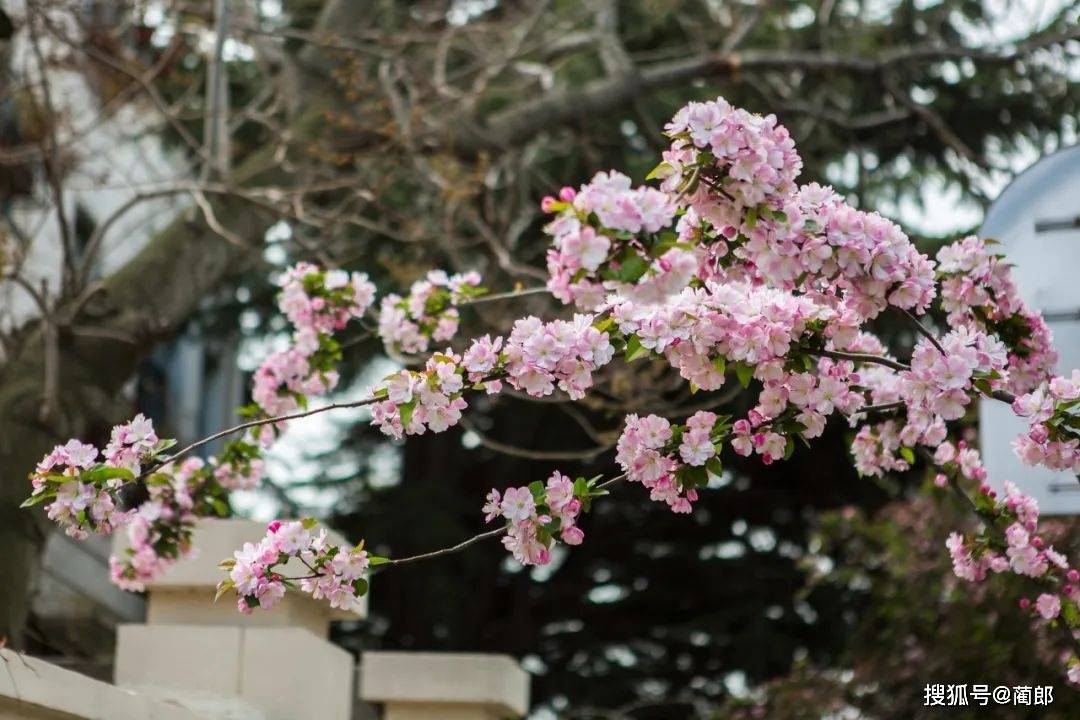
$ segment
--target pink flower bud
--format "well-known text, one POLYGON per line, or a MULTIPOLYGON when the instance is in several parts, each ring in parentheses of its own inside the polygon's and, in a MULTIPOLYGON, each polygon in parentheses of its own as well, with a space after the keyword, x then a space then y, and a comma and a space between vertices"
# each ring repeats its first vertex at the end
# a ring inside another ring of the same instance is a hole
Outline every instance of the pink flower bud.
POLYGON ((541 208, 542 212, 546 213, 550 213, 554 212, 556 207, 557 201, 554 197, 550 196, 544 196, 541 202, 541 208))
POLYGON ((574 188, 568 186, 562 187, 559 192, 559 198, 565 202, 572 202, 576 197, 576 191, 574 188))
POLYGON ((1023 610, 1027 610, 1031 604, 1031 600, 1028 598, 1021 598, 1018 602, 1019 607, 1023 610))
POLYGON ((268 532, 272 534, 278 531, 282 525, 281 521, 277 520, 274 520, 267 525, 268 532))
POLYGON ((1071 583, 1075 583, 1080 581, 1080 572, 1075 569, 1070 569, 1067 573, 1067 578, 1071 583))
POLYGON ((573 526, 562 531, 561 536, 562 540, 568 545, 579 545, 583 542, 584 534, 580 528, 573 526))
POLYGON ((935 485, 940 488, 944 488, 948 485, 948 481, 947 477, 943 474, 938 473, 934 480, 935 485))

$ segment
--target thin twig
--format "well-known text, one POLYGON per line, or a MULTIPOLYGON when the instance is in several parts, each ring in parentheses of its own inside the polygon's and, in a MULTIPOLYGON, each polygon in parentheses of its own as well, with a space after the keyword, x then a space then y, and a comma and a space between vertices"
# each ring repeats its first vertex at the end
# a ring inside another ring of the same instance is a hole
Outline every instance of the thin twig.
POLYGON ((807 354, 836 359, 847 360, 881 365, 895 370, 902 371, 910 370, 910 366, 887 357, 865 353, 857 353, 829 350, 809 350, 807 354))
POLYGON ((452 546, 429 552, 397 559, 392 559, 387 561, 386 565, 400 565, 443 556, 457 552, 484 540, 502 535, 507 531, 507 527, 501 527, 493 530, 478 534, 464 541, 452 546))
POLYGON ((490 438, 473 423, 463 416, 460 422, 462 426, 476 436, 482 446, 491 450, 513 457, 545 461, 581 461, 590 459, 610 449, 614 443, 600 444, 596 446, 579 450, 549 450, 525 448, 509 444, 490 438))
POLYGON ((898 409, 903 409, 906 405, 906 401, 894 401, 896 402, 885 403, 874 405, 865 406, 858 410, 856 414, 863 414, 875 412, 887 412, 898 409))
POLYGON ((332 403, 301 412, 249 421, 235 425, 194 442, 184 447, 163 460, 151 470, 147 471, 144 475, 157 471, 196 449, 214 441, 235 433, 251 428, 290 420, 299 419, 337 409, 362 407, 376 402, 379 398, 366 398, 362 400, 332 403))
POLYGON ((525 288, 497 293, 483 295, 473 298, 467 298, 456 304, 458 305, 465 305, 478 304, 487 302, 520 297, 524 296, 550 292, 546 286, 537 286, 535 287, 525 288))
POLYGON ((906 309, 901 309, 901 311, 914 325, 917 331, 931 342, 939 351, 943 356, 947 356, 948 354, 934 333, 923 324, 916 316, 906 309))

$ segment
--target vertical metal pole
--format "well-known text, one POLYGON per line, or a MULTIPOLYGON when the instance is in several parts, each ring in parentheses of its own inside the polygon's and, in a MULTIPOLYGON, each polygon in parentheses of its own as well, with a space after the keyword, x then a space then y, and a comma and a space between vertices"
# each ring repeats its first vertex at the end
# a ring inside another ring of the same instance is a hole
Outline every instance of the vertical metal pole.
POLYGON ((207 160, 203 165, 200 179, 205 182, 216 176, 223 176, 228 173, 230 161, 229 132, 228 126, 229 106, 228 84, 223 56, 223 49, 228 34, 229 12, 229 0, 215 0, 215 34, 213 51, 207 62, 206 114, 204 120, 204 144, 207 160))

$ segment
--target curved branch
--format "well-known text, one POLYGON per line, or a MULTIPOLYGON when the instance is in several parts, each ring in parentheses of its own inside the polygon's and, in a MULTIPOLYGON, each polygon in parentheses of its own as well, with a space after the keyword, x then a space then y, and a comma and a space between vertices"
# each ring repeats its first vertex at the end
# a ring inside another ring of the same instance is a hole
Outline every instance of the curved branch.
POLYGON ((308 410, 295 413, 244 422, 217 432, 192 443, 182 448, 163 460, 152 469, 144 472, 142 476, 157 471, 196 449, 217 440, 250 428, 307 417, 337 409, 362 407, 376 402, 379 398, 366 398, 362 400, 355 401, 332 403, 308 410))
POLYGON ((474 423, 463 417, 461 421, 462 426, 477 436, 481 445, 489 449, 509 456, 533 460, 548 460, 581 461, 590 459, 610 449, 612 444, 603 444, 580 450, 538 450, 523 448, 498 441, 489 437, 476 427, 474 423))
POLYGON ((903 371, 910 370, 910 366, 887 357, 865 353, 858 353, 829 350, 807 350, 808 354, 822 357, 881 365, 899 371, 903 371))

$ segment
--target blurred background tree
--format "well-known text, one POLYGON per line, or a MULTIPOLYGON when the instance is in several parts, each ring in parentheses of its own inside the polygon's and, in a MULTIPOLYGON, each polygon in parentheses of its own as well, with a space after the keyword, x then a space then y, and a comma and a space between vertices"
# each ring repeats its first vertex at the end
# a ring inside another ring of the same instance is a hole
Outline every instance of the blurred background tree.
MULTIPOLYGON (((283 328, 272 303, 274 275, 289 263, 303 259, 367 271, 384 291, 399 291, 430 268, 479 269, 495 291, 544 284, 541 196, 612 167, 640 179, 658 161, 664 122, 687 100, 716 97, 780 118, 791 130, 806 164, 802 180, 830 183, 865 207, 906 221, 927 249, 976 225, 983 206, 1020 166, 1076 136, 1078 7, 1075 2, 749 1, 275 0, 232 2, 30 0, 4 12, 0 188, 5 224, 5 282, 23 301, 4 307, 0 402, 0 516, 2 635, 30 649, 77 653, 34 616, 34 578, 46 527, 16 506, 26 493, 25 473, 52 444, 77 434, 92 440, 138 408, 170 422, 153 389, 164 380, 146 362, 178 334, 195 334, 210 347, 242 330, 240 361, 248 367, 283 328), (104 213, 80 194, 94 126, 122 122, 124 108, 143 119, 132 144, 152 135, 170 155, 168 173, 118 188, 125 200, 104 213), (136 208, 168 197, 180 203, 130 251, 119 245, 118 221, 136 208), (71 105, 70 87, 85 88, 89 103, 71 105)), ((995 678, 1056 682, 1043 664, 1006 664, 1031 633, 997 594, 978 601, 1005 619, 972 627, 957 620, 970 610, 963 589, 939 596, 904 588, 947 583, 942 545, 949 523, 909 531, 919 478, 858 479, 851 468, 839 424, 819 444, 770 469, 735 458, 691 518, 671 515, 630 488, 598 506, 585 525, 587 542, 544 568, 521 572, 494 545, 375 578, 370 622, 338 632, 344 646, 512 652, 533 672, 537 706, 567 717, 706 718, 731 696, 744 697, 772 678, 770 699, 803 682, 850 699, 857 681, 878 695, 853 705, 875 715, 919 704, 923 680, 967 660, 995 678), (941 660, 904 675, 896 664, 916 651, 941 660), (822 578, 806 564, 824 553, 836 567, 822 578), (834 682, 830 671, 855 667, 857 680, 834 682), (991 661, 976 651, 988 644, 1004 653, 991 661), (933 633, 914 632, 918 622, 938 623, 933 633)), ((395 445, 369 430, 361 416, 334 419, 332 448, 293 442, 264 492, 235 501, 244 512, 324 515, 347 535, 367 537, 381 553, 405 554, 451 543, 477 531, 485 491, 562 470, 592 474, 608 471, 621 417, 632 411, 679 416, 702 407, 739 411, 732 392, 685 394, 662 368, 639 363, 609 368, 595 394, 575 406, 508 395, 475 404, 463 427, 395 445)), ((465 313, 462 337, 502 330, 517 315, 565 312, 539 294, 506 304, 479 304, 465 313)), ((387 367, 376 342, 359 332, 348 344, 342 393, 358 392, 387 367)), ((902 347, 914 339, 884 318, 880 330, 902 347)))

